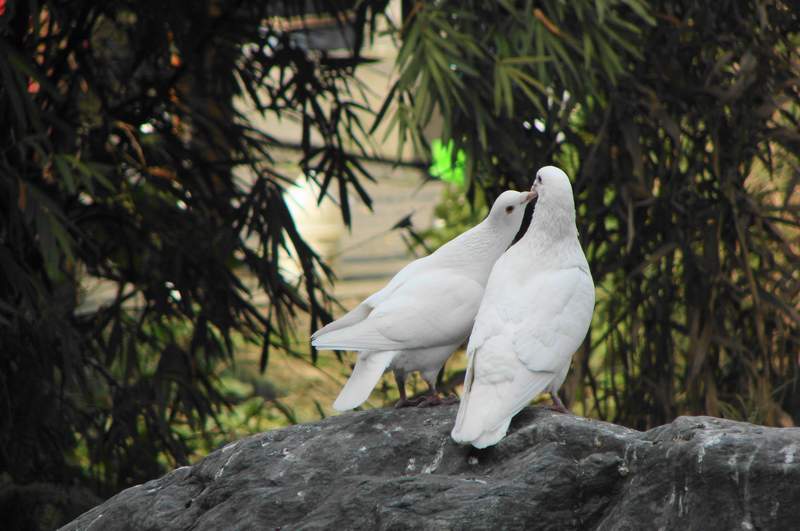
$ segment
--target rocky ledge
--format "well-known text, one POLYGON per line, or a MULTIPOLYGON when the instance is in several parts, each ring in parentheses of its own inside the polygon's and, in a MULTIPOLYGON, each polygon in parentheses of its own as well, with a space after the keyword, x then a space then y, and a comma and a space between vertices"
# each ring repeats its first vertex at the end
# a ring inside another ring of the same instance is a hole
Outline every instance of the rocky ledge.
POLYGON ((62 528, 71 530, 342 529, 725 529, 793 529, 800 520, 800 429, 769 428, 708 417, 680 417, 670 424, 644 432, 533 407, 517 416, 507 437, 495 447, 480 451, 454 444, 449 436, 456 410, 452 406, 428 409, 380 410, 352 413, 256 435, 227 445, 190 467, 182 467, 161 478, 123 491, 62 528))

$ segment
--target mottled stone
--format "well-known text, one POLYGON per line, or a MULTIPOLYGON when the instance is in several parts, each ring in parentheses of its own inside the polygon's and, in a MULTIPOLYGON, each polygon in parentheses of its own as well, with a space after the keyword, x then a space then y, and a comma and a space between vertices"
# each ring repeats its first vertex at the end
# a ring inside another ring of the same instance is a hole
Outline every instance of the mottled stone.
POLYGON ((496 446, 482 451, 454 444, 449 436, 456 410, 454 406, 425 409, 386 409, 346 414, 321 421, 260 434, 226 445, 191 467, 182 467, 161 478, 126 490, 83 515, 62 529, 144 530, 291 529, 676 529, 792 529, 800 520, 800 429, 769 428, 708 417, 680 417, 670 424, 645 432, 532 407, 517 416, 507 437, 496 446))

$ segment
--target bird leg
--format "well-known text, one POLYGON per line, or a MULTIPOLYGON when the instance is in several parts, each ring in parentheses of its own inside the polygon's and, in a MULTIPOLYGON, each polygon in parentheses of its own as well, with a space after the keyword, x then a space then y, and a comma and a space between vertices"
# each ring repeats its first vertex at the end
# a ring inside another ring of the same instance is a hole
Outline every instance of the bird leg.
POLYGON ((426 380, 429 387, 428 395, 419 403, 417 407, 431 407, 441 405, 448 405, 460 402, 456 395, 451 395, 446 398, 442 398, 440 397, 436 388, 435 381, 432 383, 426 380))
POLYGON ((552 409, 557 412, 566 414, 571 413, 569 409, 563 403, 557 393, 558 392, 550 392, 553 403, 552 409))
POLYGON ((410 399, 407 398, 405 386, 405 376, 398 371, 394 371, 395 378, 397 383, 400 396, 400 400, 395 404, 395 408, 411 407, 419 405, 427 397, 418 397, 410 399))

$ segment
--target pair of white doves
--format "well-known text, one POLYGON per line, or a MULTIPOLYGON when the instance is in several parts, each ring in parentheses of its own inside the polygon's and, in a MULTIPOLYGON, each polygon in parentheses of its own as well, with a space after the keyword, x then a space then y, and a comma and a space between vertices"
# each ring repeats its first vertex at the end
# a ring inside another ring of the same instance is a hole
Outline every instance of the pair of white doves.
POLYGON ((496 444, 505 436, 512 418, 539 394, 548 390, 559 409, 566 410, 556 394, 567 374, 573 354, 585 338, 596 302, 590 269, 578 239, 572 188, 566 173, 554 166, 539 169, 530 192, 505 191, 497 198, 485 220, 430 254, 407 265, 384 287, 341 318, 318 330, 312 337, 312 345, 319 349, 348 350, 360 352, 353 373, 333 405, 338 411, 352 409, 364 402, 387 368, 394 371, 400 391, 400 405, 408 405, 404 384, 407 373, 419 371, 431 389, 421 405, 441 403, 435 388, 436 377, 449 356, 468 338, 468 362, 463 395, 451 436, 455 441, 483 448, 496 444), (520 227, 525 205, 538 196, 529 230, 514 246, 508 248, 520 227))

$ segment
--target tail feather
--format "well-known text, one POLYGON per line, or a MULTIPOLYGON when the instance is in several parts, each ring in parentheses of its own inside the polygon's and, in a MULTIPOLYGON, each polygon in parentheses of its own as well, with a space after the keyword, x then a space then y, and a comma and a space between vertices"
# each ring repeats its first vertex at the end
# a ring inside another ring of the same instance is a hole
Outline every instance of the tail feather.
POLYGON ((479 449, 487 448, 496 444, 505 437, 513 417, 509 417, 499 425, 495 430, 489 431, 485 431, 476 439, 471 442, 472 446, 479 449))
POLYGON ((512 418, 532 399, 545 390, 554 377, 552 373, 539 372, 535 373, 529 372, 516 375, 513 381, 474 384, 471 380, 471 372, 468 368, 467 380, 471 385, 465 391, 451 436, 457 442, 471 444, 477 448, 483 448, 496 444, 505 436, 512 418))
POLYGON ((368 399, 371 392, 393 359, 400 351, 390 351, 372 352, 368 351, 360 354, 352 374, 338 396, 333 405, 337 411, 344 411, 352 409, 358 406, 368 399))
POLYGON ((474 356, 470 355, 468 359, 468 363, 465 375, 464 382, 463 394, 460 400, 459 407, 452 432, 451 436, 455 441, 465 443, 470 441, 461 439, 461 432, 466 418, 466 414, 469 408, 469 403, 471 396, 472 385, 474 380, 474 356))

